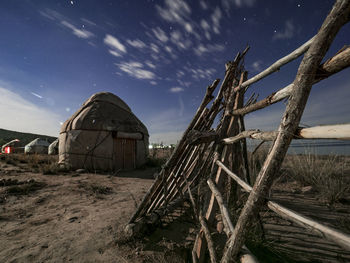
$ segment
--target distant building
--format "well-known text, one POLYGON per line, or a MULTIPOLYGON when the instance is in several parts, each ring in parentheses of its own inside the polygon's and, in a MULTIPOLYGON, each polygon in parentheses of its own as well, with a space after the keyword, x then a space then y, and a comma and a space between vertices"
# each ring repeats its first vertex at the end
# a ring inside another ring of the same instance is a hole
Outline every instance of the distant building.
POLYGON ((48 152, 48 148, 50 144, 47 140, 37 138, 25 146, 24 151, 27 154, 47 154, 48 152))
POLYGON ((1 153, 9 154, 12 153, 18 153, 22 152, 23 154, 23 147, 20 147, 20 140, 16 139, 15 139, 5 144, 1 147, 1 153))
POLYGON ((57 139, 49 145, 48 150, 48 154, 51 155, 57 155, 58 153, 58 148, 59 140, 57 139))

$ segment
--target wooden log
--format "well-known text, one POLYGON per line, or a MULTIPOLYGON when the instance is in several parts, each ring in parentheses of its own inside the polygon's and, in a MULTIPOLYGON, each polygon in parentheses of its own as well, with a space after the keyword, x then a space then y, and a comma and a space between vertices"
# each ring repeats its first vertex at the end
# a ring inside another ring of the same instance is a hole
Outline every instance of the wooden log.
MULTIPOLYGON (((220 79, 216 79, 211 85, 207 87, 205 96, 204 97, 194 117, 177 145, 174 150, 172 154, 165 165, 164 170, 161 174, 161 176, 169 170, 169 169, 177 159, 179 155, 183 152, 185 142, 185 138, 186 138, 189 131, 192 130, 202 113, 205 108, 213 98, 213 93, 219 83, 220 79)), ((144 197, 142 201, 128 222, 130 223, 134 222, 136 218, 140 215, 140 212, 144 210, 144 208, 149 202, 152 198, 151 197, 156 189, 158 189, 160 184, 160 178, 151 187, 144 197)))
POLYGON ((280 168, 293 136, 297 129, 310 92, 317 69, 338 31, 350 19, 350 0, 337 0, 330 13, 325 20, 310 47, 306 53, 300 65, 295 79, 293 83, 295 87, 292 92, 279 128, 279 133, 274 143, 258 176, 254 186, 242 211, 236 224, 234 232, 226 244, 223 254, 222 263, 228 263, 236 258, 245 240, 247 232, 251 223, 255 219, 261 208, 265 197, 270 189, 274 178, 280 168))
POLYGON ((206 131, 202 132, 196 131, 193 130, 188 136, 188 143, 192 145, 200 144, 215 141, 218 137, 218 133, 214 131, 206 131))
POLYGON ((227 235, 228 236, 230 236, 234 229, 234 227, 231 220, 230 221, 229 211, 220 192, 214 182, 209 178, 206 183, 210 186, 209 187, 214 195, 219 206, 221 214, 223 218, 224 228, 227 235))
MULTIPOLYGON (((212 115, 208 117, 206 117, 210 114, 208 114, 209 110, 205 108, 202 113, 200 117, 192 128, 202 130, 206 130, 211 127, 212 123, 214 120, 216 116, 212 115), (204 122, 200 121, 202 120, 207 120, 204 122)), ((148 213, 153 210, 151 209, 158 208, 162 203, 163 205, 164 196, 160 191, 160 184, 159 183, 158 188, 155 189, 153 194, 152 196, 152 200, 153 200, 148 209, 146 212, 148 213)), ((191 152, 194 149, 187 145, 184 151, 180 156, 178 159, 177 163, 174 168, 171 169, 173 170, 168 172, 169 174, 174 173, 178 173, 175 171, 178 171, 182 169, 182 165, 188 158, 188 154, 191 154, 191 152)), ((173 182, 170 182, 169 188, 173 187, 173 182)), ((168 179, 170 180, 170 174, 168 179)), ((211 109, 214 107, 212 105, 211 109)), ((162 171, 164 172, 164 168, 162 171)))
POLYGON ((269 67, 263 71, 251 78, 244 82, 239 86, 235 89, 236 92, 245 88, 258 81, 275 72, 280 70, 281 67, 286 64, 296 59, 301 56, 301 55, 307 51, 315 37, 313 37, 305 43, 292 52, 286 56, 278 60, 269 67))
POLYGON ((316 234, 329 240, 337 244, 341 247, 350 252, 350 236, 330 227, 321 224, 296 212, 286 208, 273 201, 269 201, 267 204, 270 209, 284 218, 293 222, 305 228, 311 232, 316 234))
MULTIPOLYGON (((234 227, 230 218, 229 211, 223 199, 222 195, 218 189, 213 181, 209 178, 207 182, 211 190, 215 196, 217 201, 220 208, 221 214, 223 218, 223 222, 225 226, 225 232, 228 238, 229 237, 230 237, 234 231, 234 227)), ((243 246, 243 252, 244 252, 241 258, 241 262, 257 262, 256 258, 255 258, 246 246, 243 246), (245 261, 247 260, 252 260, 250 261, 245 261)))
MULTIPOLYGON (((233 92, 234 85, 238 85, 242 83, 245 75, 241 73, 241 69, 237 71, 239 60, 235 59, 235 63, 228 63, 227 67, 232 71, 231 76, 232 79, 227 81, 227 84, 230 84, 231 89, 227 90, 225 107, 223 117, 217 128, 220 140, 230 135, 232 124, 233 126, 233 121, 237 122, 238 119, 229 115, 229 111, 233 108, 237 108, 236 99, 239 95, 233 92), (239 83, 237 83, 237 74, 240 74, 241 78, 239 83), (232 75, 234 72, 236 75, 232 75)), ((212 194, 210 198, 207 210, 205 216, 208 222, 211 223, 218 208, 214 194, 212 194)), ((203 239, 201 232, 197 236, 196 240, 197 248, 197 254, 201 263, 204 259, 204 252, 206 248, 206 244, 203 239)), ((224 178, 221 174, 221 168, 217 167, 213 162, 210 178, 215 176, 215 182, 221 189, 223 182, 224 178)), ((222 145, 216 145, 214 156, 214 160, 221 158, 222 161, 225 161, 226 156, 227 148, 222 145)), ((241 56, 237 55, 238 59, 241 56)))
POLYGON ((206 239, 209 252, 211 263, 216 263, 217 261, 217 257, 216 255, 214 243, 212 239, 211 234, 208 227, 206 220, 200 212, 199 217, 199 221, 204 232, 205 237, 206 239))
POLYGON ((295 136, 299 138, 312 139, 333 139, 346 140, 350 140, 350 124, 341 124, 337 125, 330 125, 318 126, 310 128, 301 128, 295 136))
MULTIPOLYGON (((330 227, 323 225, 314 220, 308 218, 294 211, 284 207, 276 202, 272 201, 268 201, 267 204, 268 208, 284 218, 297 224, 305 228, 314 234, 324 237, 329 240, 333 242, 350 251, 350 236, 330 227)), ((217 161, 216 163, 247 192, 252 192, 252 187, 248 184, 242 180, 235 174, 231 171, 221 162, 217 161)))
MULTIPOLYGON (((339 124, 335 125, 326 125, 318 126, 307 128, 303 128, 299 127, 293 137, 293 139, 329 139, 346 140, 350 140, 350 124, 339 124)), ((276 139, 277 135, 278 135, 278 131, 270 131, 264 132, 257 130, 249 130, 241 133, 236 136, 223 139, 222 142, 226 144, 232 144, 242 139, 247 138, 269 141, 276 139)))
MULTIPOLYGON (((227 90, 228 87, 233 87, 233 82, 237 82, 236 78, 239 61, 240 56, 239 53, 234 61, 226 64, 227 70, 225 76, 225 86, 219 91, 224 91, 219 95, 223 98, 225 93, 229 93, 225 108, 225 112, 234 107, 235 97, 236 94, 234 93, 232 88, 227 90)), ((206 248, 206 243, 203 237, 203 231, 202 229, 198 235, 197 233, 196 242, 196 249, 199 262, 203 262, 206 248)), ((230 124, 232 117, 226 114, 224 114, 222 119, 217 128, 219 135, 220 140, 227 137, 228 128, 230 124)), ((211 224, 214 218, 214 214, 217 209, 217 204, 215 200, 215 196, 212 194, 210 198, 209 204, 205 216, 207 221, 211 224)), ((215 165, 213 165, 211 170, 210 177, 215 177, 215 182, 220 188, 223 183, 223 177, 221 177, 221 170, 215 165)), ((214 155, 214 160, 222 157, 225 158, 227 148, 222 145, 216 145, 214 155)), ((219 107, 218 101, 221 105, 221 98, 220 101, 214 100, 218 104, 212 105, 218 109, 219 107)))
MULTIPOLYGON (((320 81, 350 66, 350 47, 348 46, 339 51, 336 55, 328 60, 320 66, 318 68, 315 76, 313 82, 315 84, 320 81)), ((292 83, 275 93, 273 93, 264 99, 257 102, 241 109, 234 110, 230 113, 233 115, 243 115, 261 109, 278 102, 288 97, 289 97, 291 91, 293 90, 294 84, 292 83)))

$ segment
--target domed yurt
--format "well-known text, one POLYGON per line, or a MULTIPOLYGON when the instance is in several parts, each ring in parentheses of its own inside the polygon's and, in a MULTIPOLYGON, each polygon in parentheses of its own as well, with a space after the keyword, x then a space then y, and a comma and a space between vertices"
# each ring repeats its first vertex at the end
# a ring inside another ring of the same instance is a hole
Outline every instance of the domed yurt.
POLYGON ((30 144, 25 145, 24 152, 27 154, 47 154, 48 152, 48 148, 50 144, 47 140, 36 138, 36 139, 29 143, 30 144))
POLYGON ((58 146, 59 140, 57 139, 49 145, 48 150, 48 154, 51 155, 57 155, 58 153, 58 146))
POLYGON ((76 113, 62 125, 59 137, 59 164, 69 169, 84 169, 92 171, 100 170, 104 171, 133 169, 145 163, 148 153, 149 135, 146 127, 132 112, 128 105, 116 95, 106 92, 93 94, 82 106, 76 113))

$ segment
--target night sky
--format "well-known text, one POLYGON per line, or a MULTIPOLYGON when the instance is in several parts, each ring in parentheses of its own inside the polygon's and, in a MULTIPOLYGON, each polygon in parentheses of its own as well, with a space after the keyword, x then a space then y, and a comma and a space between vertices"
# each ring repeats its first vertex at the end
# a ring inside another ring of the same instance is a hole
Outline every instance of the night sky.
MULTIPOLYGON (((151 142, 175 143, 190 122, 207 88, 215 78, 224 78, 225 62, 234 58, 237 52, 244 49, 248 43, 251 48, 246 57, 246 67, 251 77, 301 45, 316 34, 334 2, 325 0, 291 1, 224 0, 206 1, 161 0, 157 1, 135 0, 120 1, 90 0, 59 1, 50 0, 13 0, 1 1, 0 16, 0 128, 58 136, 60 125, 75 112, 86 99, 96 92, 109 91, 123 99, 149 130, 151 142)), ((308 126, 349 122, 350 74, 348 69, 314 86, 301 125, 308 126)), ((301 58, 264 80, 252 86, 247 95, 254 91, 260 94, 260 99, 284 87, 294 80, 301 58)), ((247 128, 275 129, 280 121, 285 104, 281 103, 246 117, 247 128)), ((330 57, 346 44, 350 44, 350 25, 346 24, 340 31, 326 57, 330 57)))

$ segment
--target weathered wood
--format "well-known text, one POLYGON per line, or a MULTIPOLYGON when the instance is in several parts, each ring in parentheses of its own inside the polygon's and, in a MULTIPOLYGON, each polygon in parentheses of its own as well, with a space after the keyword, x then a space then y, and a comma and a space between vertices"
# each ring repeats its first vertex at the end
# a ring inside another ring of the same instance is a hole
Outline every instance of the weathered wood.
MULTIPOLYGON (((281 205, 273 201, 268 201, 267 204, 268 208, 284 218, 297 224, 305 228, 311 232, 327 239, 333 242, 350 251, 350 236, 340 232, 330 227, 325 226, 294 211, 284 207, 281 205)), ((242 180, 235 174, 231 171, 221 162, 217 161, 216 163, 247 192, 252 192, 252 187, 248 184, 242 180)))
POLYGON ((250 194, 237 222, 234 232, 226 244, 221 262, 224 263, 230 262, 236 258, 240 249, 245 241, 246 235, 250 224, 256 217, 271 186, 274 178, 280 168, 293 136, 297 129, 311 89, 316 72, 319 65, 340 28, 350 19, 350 0, 338 0, 334 5, 330 13, 325 20, 310 47, 306 53, 300 65, 295 79, 293 83, 295 87, 292 92, 279 128, 279 133, 256 180, 254 187, 250 194))
POLYGON ((337 125, 329 125, 319 126, 308 128, 303 128, 298 131, 298 132, 295 136, 299 138, 312 139, 333 139, 346 140, 350 140, 350 124, 341 124, 337 125))
MULTIPOLYGON (((221 95, 222 99, 225 95, 226 102, 225 109, 222 119, 217 128, 220 140, 228 136, 228 129, 231 125, 232 119, 235 118, 227 114, 234 106, 236 94, 233 91, 233 85, 236 84, 237 86, 237 80, 236 76, 241 73, 238 69, 241 57, 239 53, 234 61, 226 64, 227 69, 226 74, 227 78, 225 77, 226 80, 225 85, 221 90, 223 91, 221 95)), ((206 248, 206 243, 203 237, 203 231, 202 229, 196 238, 196 249, 198 258, 200 262, 203 262, 206 248)), ((217 204, 215 200, 215 196, 212 194, 210 198, 209 204, 206 212, 205 217, 210 224, 211 224, 214 218, 215 211, 218 209, 217 204)), ((211 171, 210 177, 215 177, 215 182, 220 188, 223 183, 223 178, 221 175, 221 169, 214 165, 213 164, 211 171)), ((228 148, 221 145, 216 145, 214 156, 214 160, 220 158, 225 159, 226 155, 226 149, 228 148)), ((219 108, 218 104, 214 105, 219 108)))
POLYGON ((206 131, 202 132, 196 131, 193 130, 188 136, 188 143, 192 145, 205 143, 215 141, 218 137, 219 136, 217 132, 213 131, 206 131))
MULTIPOLYGON (((344 69, 350 66, 350 47, 346 45, 346 47, 342 49, 334 56, 318 67, 316 74, 313 80, 313 85, 320 81, 330 76, 335 74, 344 69)), ((234 110, 230 113, 233 115, 243 115, 261 109, 278 102, 288 97, 293 89, 294 84, 292 83, 275 93, 273 93, 264 99, 240 109, 234 110)))
POLYGON ((234 90, 237 92, 239 90, 243 89, 258 81, 275 72, 280 70, 281 67, 286 64, 296 59, 301 56, 301 55, 307 51, 315 37, 313 37, 302 45, 286 56, 278 60, 269 67, 263 71, 251 78, 244 82, 234 90))
POLYGON ((226 204, 225 203, 222 196, 214 182, 209 178, 206 183, 210 186, 209 187, 214 195, 219 206, 221 214, 223 218, 224 228, 227 235, 230 236, 230 234, 234 229, 234 227, 230 219, 229 212, 229 211, 226 204))
MULTIPOLYGON (((318 126, 307 128, 298 128, 296 132, 293 137, 293 139, 331 139, 346 140, 350 140, 350 124, 339 124, 335 125, 326 125, 318 126)), ((277 135, 278 135, 278 131, 269 131, 265 132, 257 130, 249 130, 241 133, 236 136, 223 139, 222 142, 226 144, 232 144, 242 139, 247 138, 269 141, 276 139, 277 135)))
POLYGON ((305 228, 311 232, 316 234, 329 240, 332 241, 348 251, 350 251, 350 236, 330 227, 323 225, 296 212, 286 208, 282 206, 275 202, 270 201, 266 204, 270 209, 284 218, 293 222, 305 228))
POLYGON ((217 257, 216 255, 214 243, 212 239, 211 234, 208 227, 206 220, 203 216, 201 212, 199 215, 199 221, 204 232, 205 237, 206 239, 209 252, 210 256, 211 263, 216 263, 217 261, 217 257))
MULTIPOLYGON (((195 115, 190 124, 184 133, 182 137, 164 167, 163 170, 160 174, 161 177, 163 174, 167 174, 167 172, 172 165, 177 161, 178 157, 183 151, 185 143, 186 138, 189 131, 192 130, 202 113, 205 108, 213 98, 213 93, 219 83, 220 79, 216 79, 211 85, 207 87, 205 96, 204 97, 195 115)), ((129 222, 130 223, 134 222, 136 218, 140 215, 140 213, 144 208, 150 200, 155 190, 159 188, 161 178, 155 182, 151 187, 147 193, 130 219, 129 222)))

